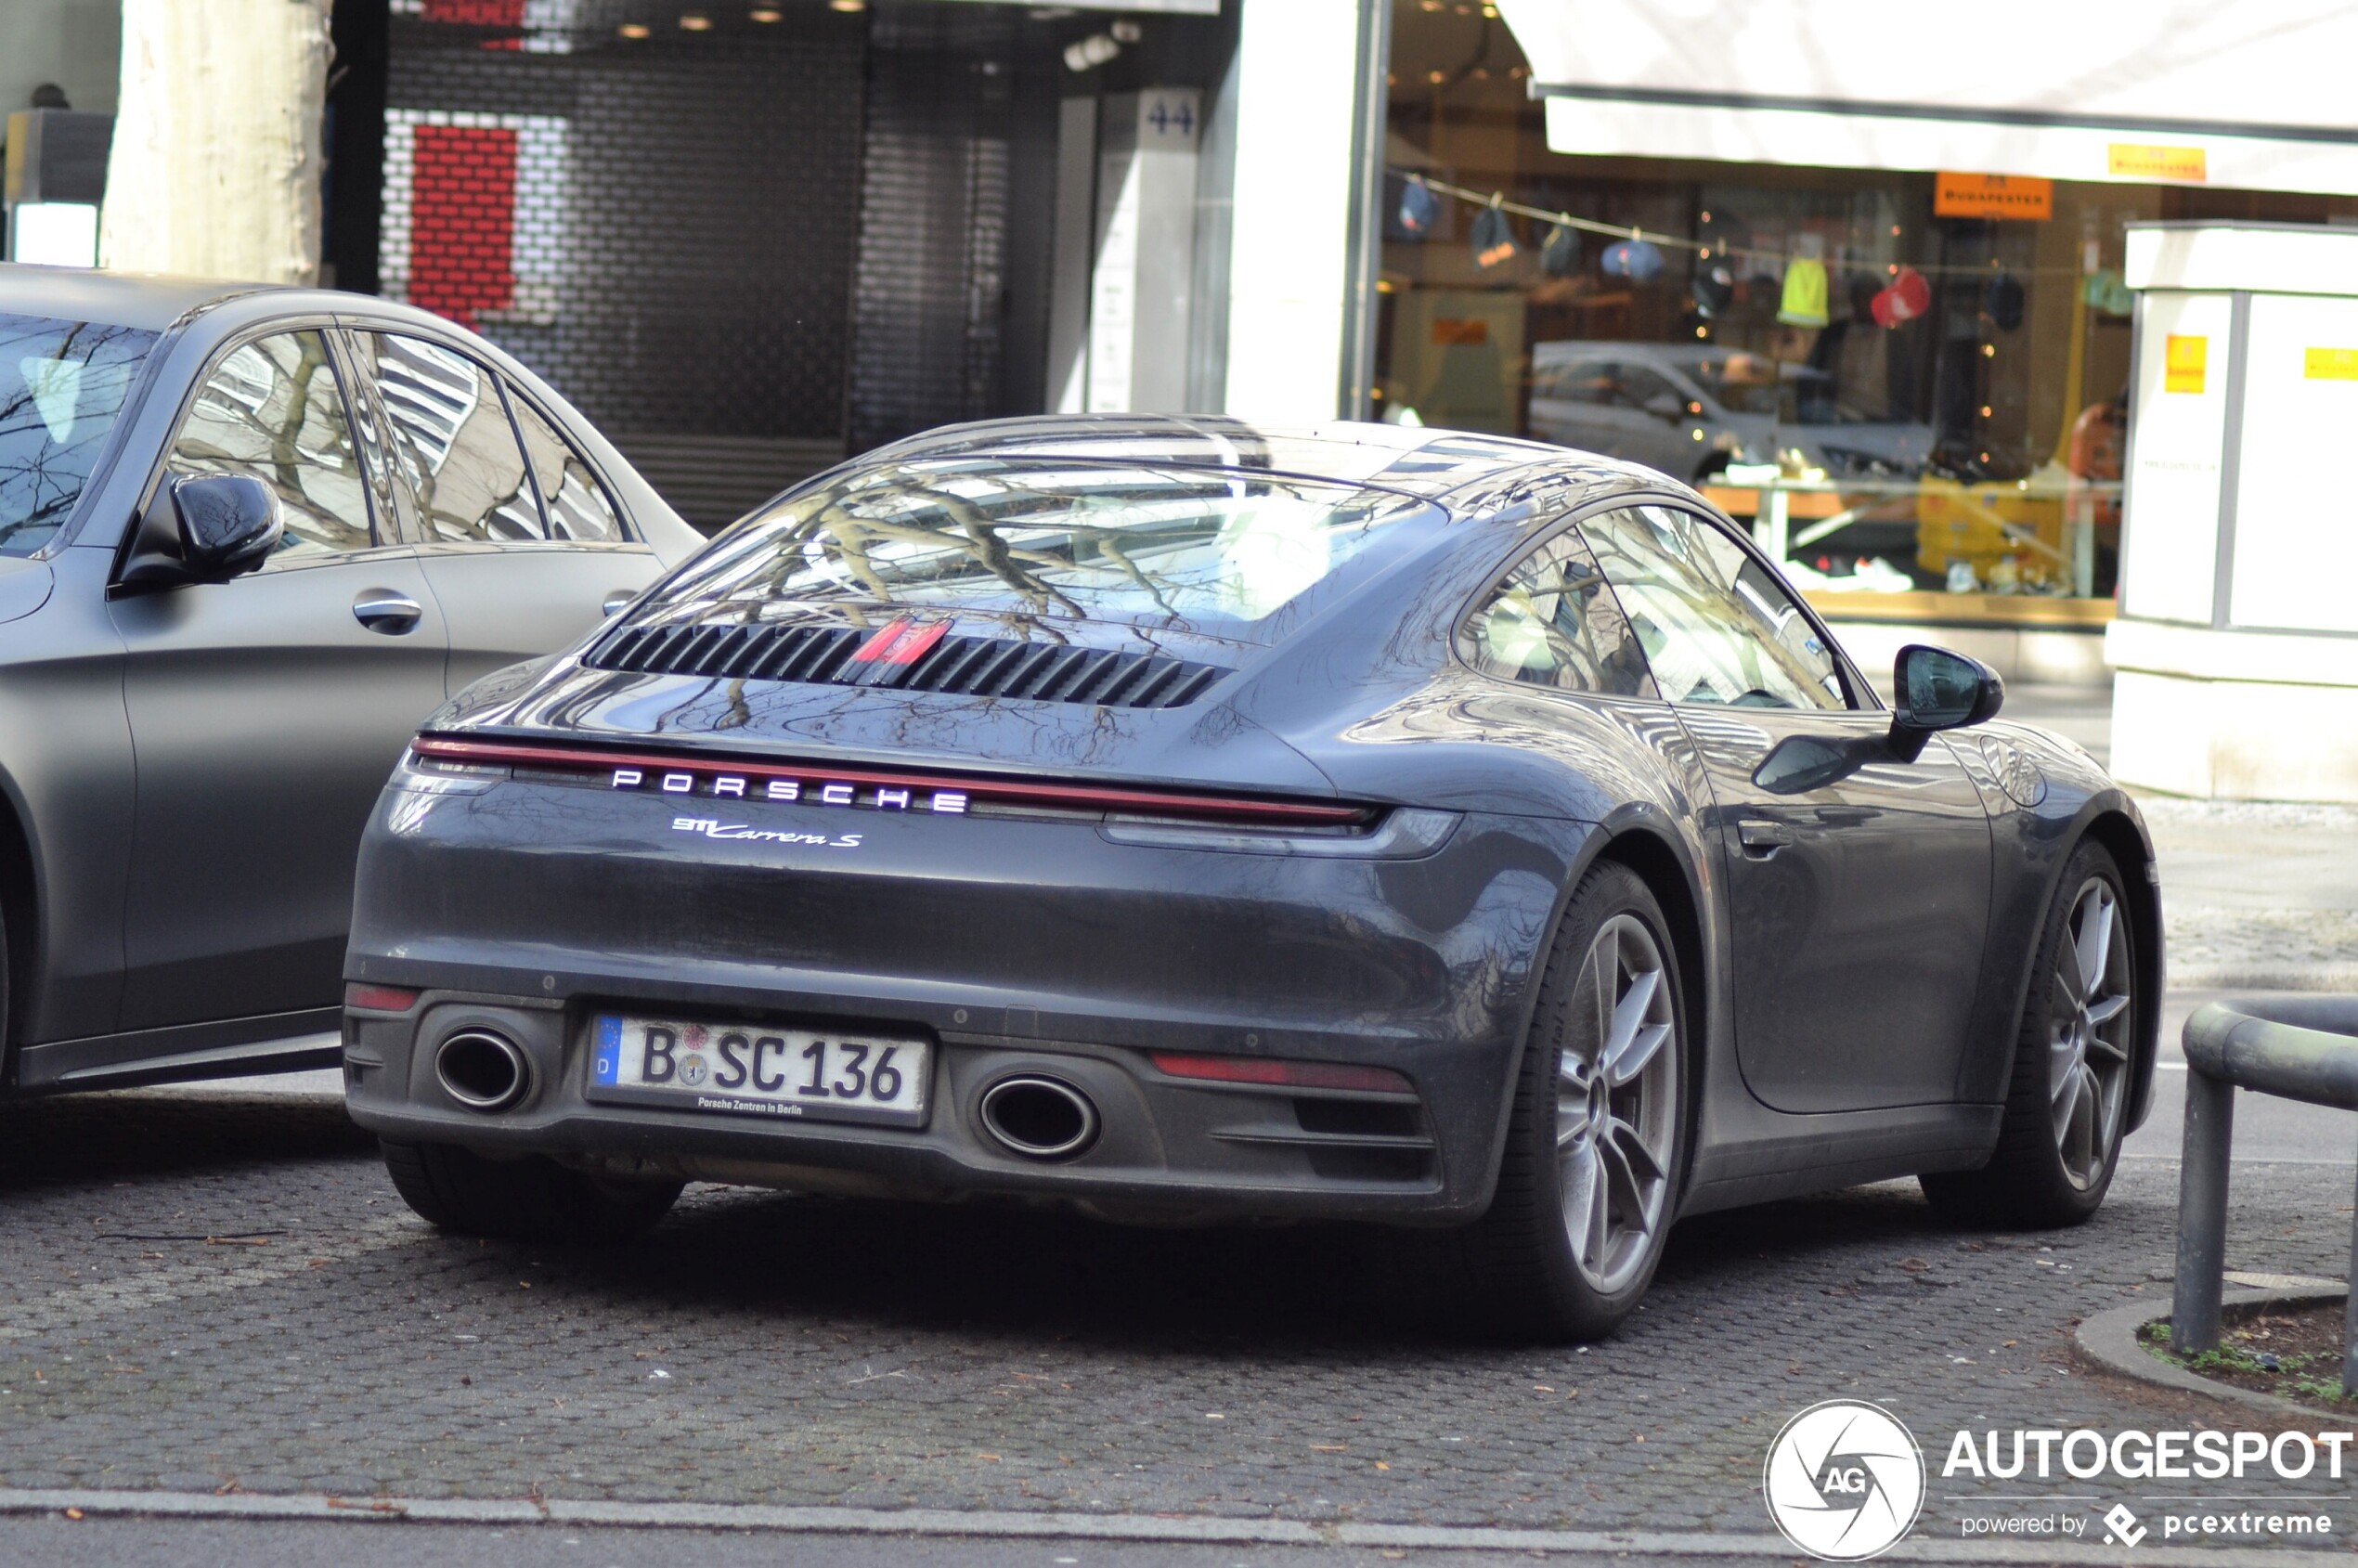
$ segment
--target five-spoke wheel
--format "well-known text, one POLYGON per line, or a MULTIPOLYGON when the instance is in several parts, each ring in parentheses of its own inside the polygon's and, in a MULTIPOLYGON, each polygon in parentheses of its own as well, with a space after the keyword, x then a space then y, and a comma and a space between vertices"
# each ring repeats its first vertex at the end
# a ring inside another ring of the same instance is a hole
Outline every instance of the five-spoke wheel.
POLYGON ((2037 948, 1996 1149, 1982 1170, 1927 1173, 1920 1179, 1927 1197, 1945 1212, 1969 1224, 2029 1227, 2077 1224, 2096 1212, 2113 1176, 2128 1119, 2138 1031, 2136 938, 2118 866, 2100 843, 2085 842, 2066 865, 2037 948))
POLYGON ((2072 901, 2068 943, 2054 963, 2049 1036, 2049 1106, 2056 1145, 2066 1177, 2083 1190, 2106 1175, 2125 1105, 2131 1055, 2131 1022, 2133 982, 2118 897, 2105 878, 2092 875, 2084 879, 2072 901))
POLYGON ((1626 913, 1613 915, 1597 931, 1587 952, 1580 989, 1595 1015, 1592 1052, 1568 1040, 1558 1056, 1555 1119, 1561 1206, 1566 1233, 1580 1272, 1592 1288, 1606 1294, 1623 1288, 1648 1259, 1653 1239, 1665 1223, 1678 1101, 1678 1053, 1675 1047, 1677 1017, 1664 959, 1653 937, 1638 918, 1626 913))
POLYGON ((1525 1043, 1496 1190, 1488 1213, 1463 1230, 1403 1236, 1406 1288, 1426 1298, 1444 1291, 1457 1313, 1477 1315, 1491 1327, 1522 1338, 1592 1339, 1610 1333, 1637 1305, 1653 1274, 1676 1211, 1690 1125, 1691 1074, 1685 1005, 1671 928, 1647 884, 1626 866, 1607 862, 1584 875, 1558 925, 1525 1043))

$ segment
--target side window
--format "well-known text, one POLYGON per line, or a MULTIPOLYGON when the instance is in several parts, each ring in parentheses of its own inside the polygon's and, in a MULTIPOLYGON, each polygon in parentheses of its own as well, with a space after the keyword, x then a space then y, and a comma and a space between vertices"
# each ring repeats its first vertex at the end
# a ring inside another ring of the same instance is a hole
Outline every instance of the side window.
POLYGON ((1650 505, 1612 512, 1581 524, 1600 567, 1615 592, 1664 696, 1675 703, 1833 709, 1849 706, 1834 655, 1782 583, 1717 526, 1691 512, 1650 505))
POLYGON ((1620 366, 1608 361, 1592 360, 1569 366, 1563 374, 1560 389, 1555 395, 1575 403, 1608 406, 1615 402, 1620 380, 1620 366))
POLYGON ((511 389, 510 395, 532 468, 548 510, 551 538, 588 542, 622 542, 627 538, 619 515, 587 463, 549 421, 525 398, 511 389))
POLYGON ((366 486, 344 404, 320 332, 304 331, 266 336, 231 351, 207 377, 169 452, 166 467, 175 475, 238 474, 257 477, 279 494, 285 513, 285 533, 274 564, 370 548, 372 539, 366 486))
POLYGON ((1617 393, 1618 399, 1627 407, 1660 417, 1676 419, 1683 416, 1686 401, 1672 383, 1655 371, 1635 365, 1622 366, 1617 393))
POLYGON ((373 349, 375 383, 392 431, 396 481, 413 499, 420 543, 502 542, 544 538, 545 533, 523 453, 493 375, 466 356, 421 339, 381 333, 358 335, 364 360, 373 349))
POLYGON ((1496 589, 1471 613, 1458 633, 1458 652, 1475 668, 1497 678, 1568 690, 1619 695, 1652 695, 1643 657, 1619 608, 1576 530, 1565 530, 1546 540, 1513 567, 1496 589))

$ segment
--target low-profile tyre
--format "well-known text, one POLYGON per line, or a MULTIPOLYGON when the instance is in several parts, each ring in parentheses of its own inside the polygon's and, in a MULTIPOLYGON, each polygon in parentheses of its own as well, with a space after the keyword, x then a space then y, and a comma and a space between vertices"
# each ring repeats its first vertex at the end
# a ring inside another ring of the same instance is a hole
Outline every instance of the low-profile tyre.
POLYGON ((1586 875, 1566 910, 1547 964, 1519 1077, 1494 1202, 1478 1223, 1430 1238, 1458 1306, 1495 1331, 1522 1340, 1593 1340, 1609 1334, 1635 1309, 1654 1274, 1672 1219, 1689 1133, 1687 1025, 1668 924, 1646 884, 1625 866, 1606 862, 1586 875))
POLYGON ((2118 866, 2103 846, 2088 841, 2068 861, 2040 939, 2020 1028, 2000 1137, 1991 1160, 1978 1171, 1923 1174, 1919 1181, 1936 1210, 1961 1223, 2002 1228, 2048 1228, 2081 1224, 2098 1210, 2113 1178, 2125 1132, 2137 1030, 2135 940, 2118 866))
POLYGON ((683 1183, 619 1183, 600 1180, 538 1156, 495 1160, 456 1146, 383 1141, 380 1145, 393 1184, 414 1212, 439 1228, 465 1235, 538 1241, 600 1243, 629 1239, 654 1225, 675 1203, 683 1183))

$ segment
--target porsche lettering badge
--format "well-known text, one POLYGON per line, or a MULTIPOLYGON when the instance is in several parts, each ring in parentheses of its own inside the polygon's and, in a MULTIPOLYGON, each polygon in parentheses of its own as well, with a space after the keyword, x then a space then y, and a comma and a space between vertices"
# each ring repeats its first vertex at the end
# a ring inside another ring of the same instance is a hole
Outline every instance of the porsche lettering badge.
POLYGON ((620 790, 657 790, 665 794, 745 800, 751 799, 884 810, 925 811, 936 814, 967 814, 970 797, 964 791, 934 790, 890 785, 861 786, 849 782, 781 779, 758 780, 743 775, 685 770, 656 771, 635 768, 616 768, 611 775, 610 787, 620 790))

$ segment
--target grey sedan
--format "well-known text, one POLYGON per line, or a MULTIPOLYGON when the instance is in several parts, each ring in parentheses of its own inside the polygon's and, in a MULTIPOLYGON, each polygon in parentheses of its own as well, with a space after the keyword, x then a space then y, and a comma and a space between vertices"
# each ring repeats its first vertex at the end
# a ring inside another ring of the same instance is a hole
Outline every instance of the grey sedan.
POLYGON ((6 1088, 42 1092, 333 1062, 355 851, 379 789, 422 719, 480 673, 564 647, 702 542, 588 423, 532 373, 479 338, 423 313, 350 294, 0 266, 0 995, 6 1088))

